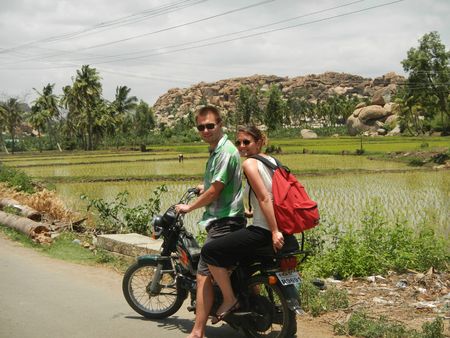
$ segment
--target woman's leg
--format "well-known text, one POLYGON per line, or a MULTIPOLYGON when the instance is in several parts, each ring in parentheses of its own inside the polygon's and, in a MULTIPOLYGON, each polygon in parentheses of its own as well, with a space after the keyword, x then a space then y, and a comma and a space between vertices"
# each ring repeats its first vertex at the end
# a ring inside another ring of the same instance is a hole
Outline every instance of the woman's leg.
POLYGON ((256 248, 271 244, 271 235, 269 231, 259 228, 251 226, 231 233, 205 244, 202 249, 202 259, 206 262, 213 277, 221 290, 223 297, 223 302, 216 312, 220 315, 229 310, 238 306, 236 297, 232 289, 231 283, 228 271, 226 267, 232 266, 238 260, 250 256, 256 248))

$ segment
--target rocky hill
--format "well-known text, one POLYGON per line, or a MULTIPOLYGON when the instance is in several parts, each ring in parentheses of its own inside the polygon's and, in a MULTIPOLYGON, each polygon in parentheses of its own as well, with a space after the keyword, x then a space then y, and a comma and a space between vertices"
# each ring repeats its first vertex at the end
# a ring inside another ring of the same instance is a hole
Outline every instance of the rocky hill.
POLYGON ((220 107, 224 114, 235 109, 240 86, 244 85, 254 88, 259 88, 263 91, 267 91, 273 83, 278 85, 285 97, 297 90, 302 89, 307 91, 309 101, 314 102, 320 99, 324 99, 332 95, 351 95, 373 99, 378 92, 383 97, 385 102, 389 102, 391 96, 396 90, 398 84, 404 81, 404 77, 392 72, 373 79, 345 73, 327 72, 319 75, 314 74, 290 78, 271 75, 255 75, 246 77, 226 79, 211 83, 200 82, 188 88, 173 88, 159 98, 153 106, 158 123, 163 123, 170 125, 181 117, 186 117, 190 110, 194 111, 205 100, 210 104, 220 107))

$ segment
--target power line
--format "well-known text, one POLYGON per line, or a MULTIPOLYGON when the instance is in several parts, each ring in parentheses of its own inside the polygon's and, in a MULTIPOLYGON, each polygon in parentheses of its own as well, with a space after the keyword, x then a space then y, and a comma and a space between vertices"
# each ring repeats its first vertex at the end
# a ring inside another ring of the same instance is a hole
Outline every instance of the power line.
POLYGON ((152 9, 145 10, 141 12, 136 13, 120 18, 116 19, 93 25, 93 26, 75 32, 67 33, 46 38, 30 42, 17 46, 9 48, 1 48, 0 53, 3 53, 20 49, 40 43, 50 43, 58 41, 76 38, 82 35, 93 34, 98 33, 93 31, 103 28, 101 31, 105 31, 109 27, 113 27, 113 28, 135 23, 153 17, 169 13, 207 1, 208 0, 197 0, 192 4, 188 4, 191 0, 184 0, 152 9))
MULTIPOLYGON (((42 58, 46 58, 64 55, 70 53, 107 46, 151 35, 171 30, 216 18, 234 13, 256 7, 276 0, 264 0, 264 1, 254 4, 223 12, 215 15, 200 19, 177 25, 154 31, 147 33, 141 34, 126 38, 105 43, 89 46, 87 47, 69 51, 60 51, 60 53, 43 55, 38 57, 19 61, 19 63, 36 60, 41 60, 42 58)), ((94 56, 93 59, 103 58, 109 56, 94 56)), ((12 62, 11 64, 15 64, 18 62, 12 62)), ((73 59, 76 61, 81 59, 73 59)), ((364 1, 366 0, 359 0, 364 1)))
MULTIPOLYGON (((193 49, 224 43, 241 39, 250 38, 256 36, 267 34, 278 31, 294 28, 325 21, 354 14, 359 13, 386 6, 390 5, 404 1, 405 0, 399 0, 364 8, 359 10, 352 11, 344 13, 302 23, 274 29, 256 33, 240 37, 205 44, 201 45, 188 47, 184 48, 176 49, 172 51, 150 54, 137 57, 127 58, 107 62, 97 63, 100 64, 137 59, 144 58, 151 56, 168 54, 193 49)), ((77 65, 73 64, 69 65, 54 67, 43 67, 37 69, 54 69, 72 67, 77 65)))
MULTIPOLYGON (((161 48, 174 48, 196 43, 207 41, 229 36, 240 34, 247 32, 280 24, 295 20, 301 18, 310 16, 322 13, 340 8, 346 7, 357 3, 367 1, 365 0, 359 0, 355 1, 341 5, 325 9, 312 12, 298 16, 278 21, 272 23, 251 28, 235 32, 223 34, 212 37, 184 43, 180 44, 166 46, 161 48)), ((118 54, 111 56, 106 56, 110 58, 115 57, 129 55, 134 55, 134 54, 146 52, 156 50, 151 48, 150 50, 118 54)), ((103 57, 98 57, 96 58, 92 58, 87 60, 94 60, 103 57)), ((153 33, 147 33, 152 34, 153 33)), ((120 40, 117 41, 120 42, 120 40)))
MULTIPOLYGON (((166 55, 183 51, 211 46, 234 41, 242 39, 245 39, 267 34, 312 24, 326 21, 346 16, 371 10, 377 8, 388 6, 397 3, 405 1, 406 0, 398 0, 361 9, 319 19, 314 20, 307 22, 288 26, 255 33, 234 38, 219 41, 215 42, 207 43, 196 46, 192 46, 184 48, 175 49, 171 51, 162 52, 132 57, 109 61, 100 62, 96 64, 102 64, 114 62, 134 60, 139 59, 146 58, 152 56, 166 55)), ((188 43, 182 44, 179 46, 189 44, 196 43, 198 42, 192 42, 188 43)), ((162 47, 165 48, 172 48, 170 47, 162 47)))
MULTIPOLYGON (((277 21, 272 23, 251 28, 235 32, 223 34, 212 37, 202 39, 189 42, 161 47, 160 49, 175 48, 213 40, 220 38, 236 35, 284 23, 302 18, 350 6, 367 0, 358 0, 336 6, 315 11, 290 18, 277 21)), ((154 34, 188 25, 224 15, 253 7, 263 4, 270 1, 264 1, 253 5, 242 7, 237 9, 225 12, 209 17, 193 21, 179 25, 170 27, 160 30, 143 34, 133 36, 127 39, 118 40, 103 44, 91 46, 84 49, 100 47, 124 41, 130 39, 138 38, 147 35, 154 34)), ((86 58, 70 59, 73 61, 80 61, 87 62, 107 58, 112 59, 129 55, 137 55, 135 54, 150 52, 158 50, 159 49, 152 49, 148 50, 144 50, 135 52, 125 53, 108 56, 94 56, 90 58, 86 58)), ((32 60, 40 60, 43 58, 40 57, 32 60)), ((17 62, 13 62, 9 64, 15 64, 17 62)), ((113 62, 116 60, 112 60, 109 62, 113 62)), ((24 61, 18 61, 23 63, 24 61)), ((72 51, 67 51, 68 53, 72 51)), ((29 61, 31 60, 24 60, 29 61)))

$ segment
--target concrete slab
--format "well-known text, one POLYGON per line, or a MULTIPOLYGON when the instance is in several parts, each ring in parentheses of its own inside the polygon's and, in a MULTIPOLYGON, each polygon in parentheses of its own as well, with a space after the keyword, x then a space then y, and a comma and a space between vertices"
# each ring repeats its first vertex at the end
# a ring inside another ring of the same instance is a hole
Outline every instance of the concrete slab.
POLYGON ((97 246, 103 249, 110 251, 119 253, 125 255, 135 257, 142 255, 159 253, 162 242, 162 240, 155 240, 147 236, 142 235, 134 233, 129 234, 117 234, 99 235, 97 238, 97 246))

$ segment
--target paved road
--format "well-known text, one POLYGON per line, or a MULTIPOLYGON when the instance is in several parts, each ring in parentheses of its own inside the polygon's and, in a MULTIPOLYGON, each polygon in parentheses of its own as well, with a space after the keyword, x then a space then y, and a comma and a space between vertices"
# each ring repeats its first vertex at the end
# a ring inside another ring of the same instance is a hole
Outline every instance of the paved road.
MULTIPOLYGON (((121 275, 113 271, 97 267, 91 267, 73 264, 49 258, 0 236, 0 338, 7 338, 67 338, 78 337, 83 338, 158 337, 186 337, 193 324, 194 315, 185 310, 185 305, 172 317, 159 321, 145 320, 130 308, 123 297, 121 289, 121 275)), ((243 337, 227 325, 215 327, 208 327, 206 335, 209 338, 228 338, 243 337)))

